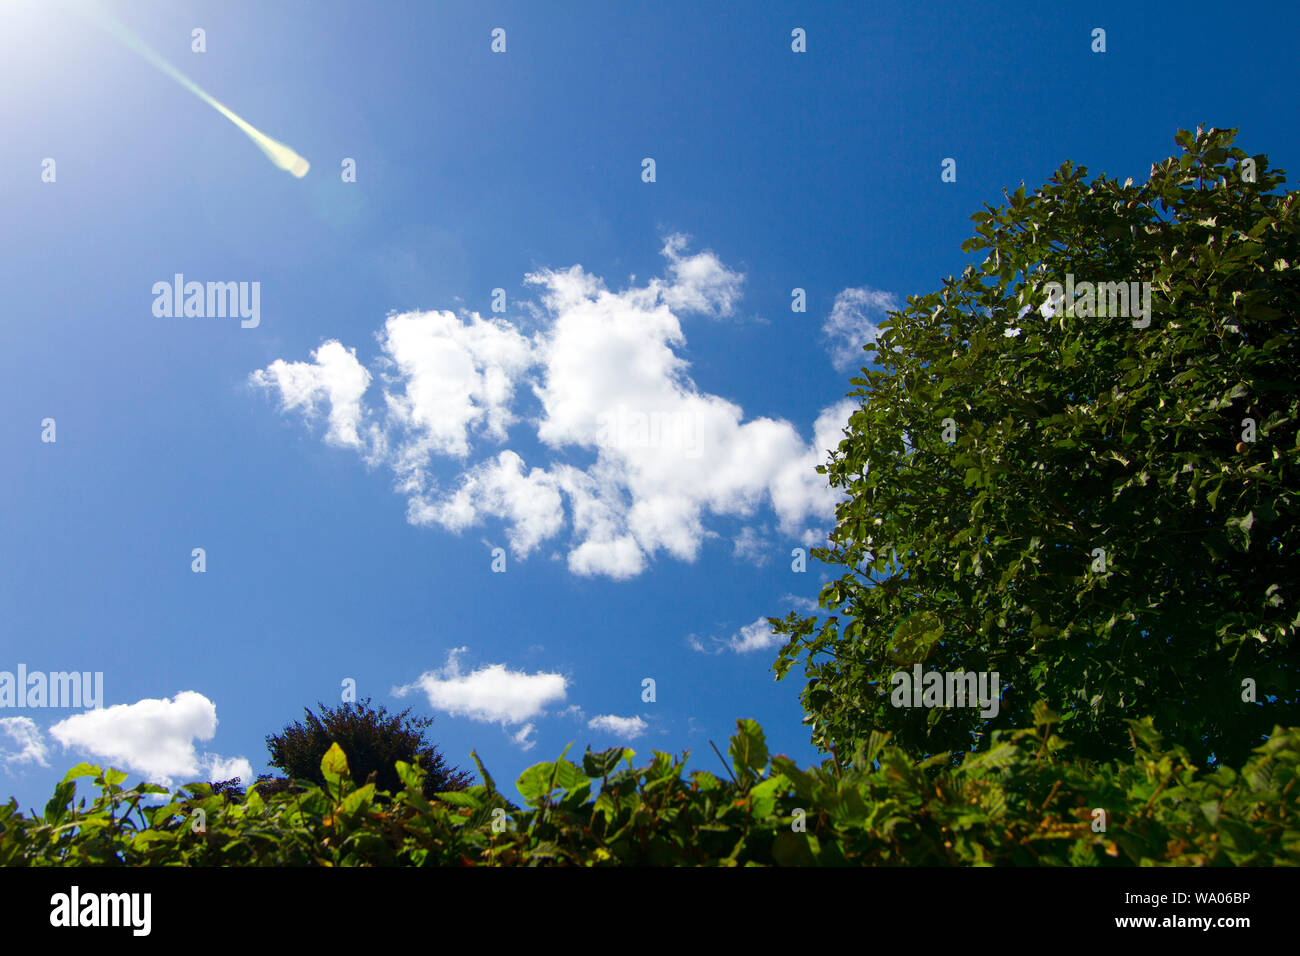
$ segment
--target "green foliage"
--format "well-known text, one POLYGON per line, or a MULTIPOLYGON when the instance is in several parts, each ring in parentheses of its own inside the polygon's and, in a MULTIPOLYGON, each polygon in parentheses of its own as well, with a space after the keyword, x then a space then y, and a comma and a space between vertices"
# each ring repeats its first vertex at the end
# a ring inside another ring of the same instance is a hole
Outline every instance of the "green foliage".
POLYGON ((913 756, 979 750, 996 730, 1027 725, 1039 699, 1061 713, 1062 730, 1082 757, 1119 758, 1128 753, 1127 721, 1144 716, 1202 761, 1241 762, 1276 723, 1300 723, 1295 637, 1300 621, 1300 480, 1298 476, 1300 247, 1296 193, 1278 193, 1284 175, 1232 145, 1234 131, 1179 132, 1182 155, 1157 163, 1145 184, 1094 179, 1067 162, 1042 189, 975 214, 975 236, 962 247, 988 256, 933 294, 912 298, 879 329, 873 367, 852 380, 860 404, 823 473, 845 494, 828 547, 813 554, 840 572, 819 594, 827 616, 770 619, 788 640, 775 666, 779 678, 802 660, 807 680, 802 696, 814 743, 844 764, 879 730, 913 756), (998 671, 1003 693, 1000 713, 988 721, 975 708, 894 708, 889 697, 891 673, 922 658, 925 671, 998 671), (1068 273, 1078 282, 1151 282, 1150 325, 1130 316, 1041 315, 1048 281, 1065 284, 1068 273), (1256 682, 1257 703, 1242 699, 1246 679, 1256 682), (1247 417, 1255 422, 1254 440, 1242 440, 1247 417))
POLYGON ((490 782, 425 798, 426 771, 407 762, 395 763, 396 793, 354 784, 343 749, 331 745, 319 767, 324 783, 264 798, 255 784, 242 802, 227 801, 207 784, 186 785, 172 794, 152 784, 122 790, 124 775, 82 763, 60 783, 43 816, 23 816, 14 801, 0 808, 0 865, 113 865, 386 866, 479 865, 1223 865, 1300 864, 1299 790, 1300 728, 1277 728, 1240 769, 1199 770, 1180 746, 1166 747, 1149 721, 1133 721, 1128 729, 1134 757, 1124 764, 1099 764, 1061 757, 1068 745, 1052 732, 1050 711, 1040 707, 1034 728, 995 734, 989 749, 953 767, 943 757, 918 762, 880 736, 873 741, 859 769, 841 770, 831 762, 805 771, 783 756, 768 756, 762 730, 754 721, 740 721, 730 746, 738 781, 722 780, 700 769, 683 776, 685 762, 657 752, 650 764, 637 767, 630 749, 585 753, 581 767, 562 758, 527 769, 518 781, 526 806, 509 804, 490 782), (72 806, 74 780, 88 775, 100 789, 93 802, 72 806), (1105 810, 1105 831, 1093 831, 1096 809, 1105 810))
MULTIPOLYGON (((411 718, 409 709, 397 715, 388 715, 384 707, 373 708, 368 697, 358 703, 345 703, 334 709, 322 707, 320 717, 305 708, 305 722, 296 722, 281 733, 266 737, 271 766, 284 770, 291 778, 326 785, 336 773, 332 745, 340 746, 347 755, 356 778, 365 781, 373 775, 378 789, 392 791, 403 787, 394 769, 398 760, 413 763, 418 759, 426 770, 425 797, 440 791, 461 789, 472 780, 472 776, 448 765, 436 747, 424 741, 424 732, 432 723, 432 718, 411 718)), ((291 789, 289 781, 260 778, 262 796, 291 789)), ((228 791, 227 782, 216 786, 228 791)))
POLYGON ((516 781, 523 807, 506 800, 476 755, 478 786, 422 741, 423 722, 346 705, 267 738, 273 762, 297 781, 258 781, 240 798, 232 783, 122 789, 126 774, 80 763, 58 785, 42 816, 0 806, 0 865, 1300 865, 1300 725, 1296 692, 1297 462, 1300 430, 1296 194, 1276 195, 1283 176, 1232 145, 1232 131, 1179 132, 1183 155, 1156 165, 1146 185, 1093 180, 1067 163, 1042 190, 979 213, 967 251, 987 251, 987 260, 890 317, 875 343, 878 367, 853 380, 861 404, 823 474, 847 495, 822 560, 845 569, 819 596, 829 616, 772 620, 789 639, 775 667, 782 677, 802 658, 808 679, 802 696, 815 742, 834 758, 807 770, 769 751, 760 725, 741 719, 728 748, 727 780, 657 750, 644 766, 622 748, 534 765, 516 781), (889 676, 920 661, 928 671, 998 671, 1003 693, 999 715, 985 720, 975 708, 893 708, 889 676), (1152 282, 1152 321, 1136 328, 1129 316, 1020 316, 1069 272, 1085 282, 1152 282), (74 807, 76 779, 92 777, 99 795, 74 807), (1244 679, 1256 682, 1259 702, 1243 701, 1244 679), (1254 442, 1241 438, 1246 417, 1255 421, 1254 442))

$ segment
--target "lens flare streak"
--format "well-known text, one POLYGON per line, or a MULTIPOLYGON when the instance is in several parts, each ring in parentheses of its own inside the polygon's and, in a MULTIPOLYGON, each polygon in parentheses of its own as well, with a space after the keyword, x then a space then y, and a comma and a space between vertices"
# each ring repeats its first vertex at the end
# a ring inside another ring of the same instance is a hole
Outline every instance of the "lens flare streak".
POLYGON ((223 115, 247 135, 277 167, 298 178, 304 177, 310 168, 310 163, 290 147, 266 135, 209 94, 141 40, 123 24, 101 9, 92 6, 91 11, 96 22, 119 41, 223 115))

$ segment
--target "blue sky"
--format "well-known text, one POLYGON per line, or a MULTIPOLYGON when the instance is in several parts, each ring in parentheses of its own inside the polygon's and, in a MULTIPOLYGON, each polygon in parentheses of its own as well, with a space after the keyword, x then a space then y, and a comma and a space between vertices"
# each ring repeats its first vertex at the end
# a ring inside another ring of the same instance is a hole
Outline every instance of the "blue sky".
MULTIPOLYGON (((599 3, 105 2, 106 9, 226 106, 312 162, 301 180, 275 168, 235 126, 97 27, 80 2, 0 2, 0 279, 6 314, 0 364, 0 671, 103 671, 105 710, 0 707, 0 791, 40 808, 65 768, 85 758, 179 783, 230 766, 266 771, 264 738, 355 679, 359 695, 435 718, 431 737, 462 768, 475 748, 499 782, 575 743, 692 752, 692 764, 713 769, 738 716, 759 719, 774 751, 813 761, 798 703, 800 673, 776 684, 759 620, 817 596, 823 572, 792 573, 790 552, 830 527, 829 495, 814 473, 853 370, 835 357, 861 345, 889 302, 930 291, 962 267, 970 214, 1022 183, 1035 188, 1066 159, 1118 178, 1144 179, 1152 162, 1173 154, 1177 128, 1239 126, 1239 145, 1291 170, 1300 142, 1288 105, 1295 73, 1285 56, 1260 53, 1258 18, 1224 14, 1221 5, 1093 3, 1061 13, 1036 3, 957 5, 599 3), (259 320, 155 316, 153 285, 180 273, 189 281, 259 283, 259 320), (636 431, 637 413, 683 428, 676 439, 636 431), (941 161, 957 160, 957 182, 940 182, 941 161), (791 312, 793 288, 806 289, 807 312, 791 312), (1106 29, 1106 53, 1091 52, 1093 28, 1106 29), (807 52, 791 51, 793 28, 806 30, 807 52), (506 572, 492 572, 492 548, 505 549, 506 572), (496 27, 507 31, 504 54, 489 49, 496 27), (206 572, 192 572, 192 549, 206 550, 206 572), (193 28, 205 30, 206 53, 191 50, 193 28), (55 419, 56 442, 41 441, 44 419, 55 419)), ((1266 28, 1275 37, 1294 33, 1296 13, 1285 9, 1266 28)))

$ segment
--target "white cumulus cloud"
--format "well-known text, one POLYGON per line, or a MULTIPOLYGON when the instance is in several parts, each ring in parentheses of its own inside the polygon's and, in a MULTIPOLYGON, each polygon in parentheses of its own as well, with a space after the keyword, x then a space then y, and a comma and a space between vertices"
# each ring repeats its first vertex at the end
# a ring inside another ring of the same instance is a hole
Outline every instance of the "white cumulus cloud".
POLYGON ((359 448, 364 447, 360 432, 362 421, 361 399, 370 384, 371 374, 358 362, 354 350, 349 350, 336 340, 326 342, 312 353, 312 363, 275 361, 266 369, 253 372, 252 380, 257 386, 279 390, 283 410, 300 410, 309 417, 313 416, 322 402, 328 404, 328 429, 325 440, 336 445, 359 448))
MULTIPOLYGON (((531 673, 510 669, 502 664, 485 665, 468 673, 462 672, 458 657, 469 649, 462 646, 449 652, 446 665, 441 669, 424 673, 413 683, 392 689, 395 696, 404 696, 414 690, 423 691, 433 709, 479 721, 500 723, 504 725, 525 724, 544 713, 547 706, 565 700, 569 680, 561 674, 541 672, 531 673)), ((530 729, 526 726, 516 737, 525 738, 530 729)))
MULTIPOLYGON (((688 255, 686 236, 672 235, 664 242, 665 276, 614 293, 580 266, 530 273, 525 281, 540 288, 541 307, 531 338, 503 319, 429 311, 390 316, 381 334, 377 374, 384 381, 382 404, 361 405, 369 374, 335 341, 314 352, 314 364, 277 362, 251 376, 253 383, 279 391, 284 409, 313 413, 318 402, 330 404, 328 442, 356 445, 368 461, 387 463, 408 503, 408 521, 459 533, 490 520, 503 522, 512 553, 522 560, 548 541, 567 536, 567 564, 572 573, 624 579, 643 573, 659 553, 684 561, 696 560, 714 517, 762 520, 761 509, 774 515, 781 535, 810 545, 823 539, 840 497, 815 470, 839 440, 853 403, 841 401, 821 412, 813 426, 811 443, 790 421, 761 417, 747 419, 741 406, 697 387, 681 354, 687 342, 679 316, 694 313, 723 317, 733 312, 744 278, 707 251, 688 255), (509 447, 513 429, 526 430, 542 452, 509 447)), ((752 556, 755 534, 743 532, 738 556, 752 556)), ((837 301, 849 303, 860 290, 846 290, 837 301)))
POLYGON ((622 739, 631 740, 643 735, 647 728, 646 722, 639 716, 626 717, 610 714, 592 717, 587 724, 589 729, 605 732, 622 739))
POLYGON ((726 638, 710 637, 708 645, 693 634, 687 637, 687 644, 694 650, 704 653, 720 654, 728 650, 742 654, 768 650, 782 646, 786 642, 784 638, 773 633, 766 618, 760 618, 750 624, 741 627, 739 631, 726 638))
POLYGON ((421 485, 425 460, 433 453, 462 458, 469 454, 471 433, 478 432, 502 441, 512 420, 510 405, 519 376, 531 365, 530 343, 503 320, 485 320, 475 313, 463 321, 449 311, 407 313, 388 317, 380 342, 395 372, 393 378, 401 388, 385 392, 390 427, 402 428, 406 438, 396 462, 399 475, 421 485))
POLYGON ((741 628, 739 632, 728 640, 728 645, 730 649, 738 653, 747 653, 770 649, 780 646, 786 642, 783 638, 773 633, 769 624, 765 618, 759 618, 754 622, 741 628))
POLYGON ((222 782, 236 778, 241 781, 241 786, 247 787, 254 782, 252 766, 246 758, 240 757, 226 758, 216 754, 209 753, 199 756, 199 763, 208 781, 213 782, 222 782))
POLYGON ((664 302, 670 309, 682 312, 696 312, 716 316, 729 316, 741 295, 740 289, 744 276, 728 270, 712 252, 707 250, 691 256, 681 255, 690 238, 677 233, 666 240, 662 253, 669 261, 670 283, 655 280, 652 286, 660 291, 664 302))
POLYGON ((73 715, 53 725, 49 732, 63 747, 91 755, 119 769, 135 773, 151 782, 170 787, 175 778, 184 778, 181 782, 198 780, 205 770, 239 768, 247 781, 252 768, 244 758, 222 758, 213 754, 198 754, 194 742, 213 739, 218 724, 215 705, 205 695, 192 691, 183 691, 168 699, 143 699, 132 704, 121 704, 73 715))
POLYGON ((409 515, 412 523, 419 525, 440 525, 450 530, 459 531, 476 523, 485 515, 501 518, 507 523, 509 543, 516 556, 525 558, 543 541, 559 532, 563 526, 564 516, 561 495, 556 477, 534 467, 525 474, 523 460, 514 451, 505 450, 495 458, 478 465, 464 475, 459 487, 449 495, 433 500, 418 495, 410 500, 409 515))

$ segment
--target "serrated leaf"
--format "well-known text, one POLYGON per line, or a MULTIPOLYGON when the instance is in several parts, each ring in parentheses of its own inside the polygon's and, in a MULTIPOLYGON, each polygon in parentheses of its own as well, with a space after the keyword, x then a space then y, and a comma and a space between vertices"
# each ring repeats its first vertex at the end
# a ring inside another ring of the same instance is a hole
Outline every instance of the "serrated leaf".
POLYGON ((624 748, 620 747, 611 748, 598 752, 594 752, 588 747, 583 757, 583 769, 589 778, 602 778, 607 776, 615 770, 624 755, 624 748))

